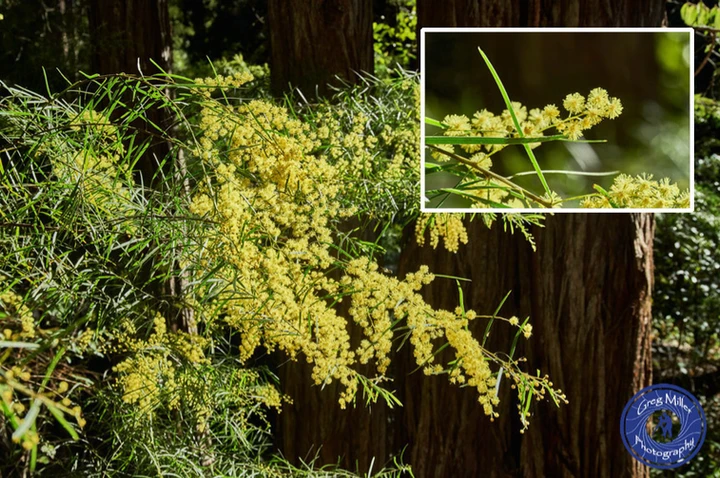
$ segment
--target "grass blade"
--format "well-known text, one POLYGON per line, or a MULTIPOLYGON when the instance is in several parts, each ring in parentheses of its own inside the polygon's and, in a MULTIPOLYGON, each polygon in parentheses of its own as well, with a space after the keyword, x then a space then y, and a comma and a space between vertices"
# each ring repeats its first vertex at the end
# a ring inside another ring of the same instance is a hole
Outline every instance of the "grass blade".
POLYGON ((424 139, 426 144, 442 144, 465 145, 475 145, 496 144, 507 145, 526 144, 544 142, 557 141, 567 139, 561 135, 554 135, 552 136, 534 137, 514 138, 492 137, 464 137, 442 136, 428 136, 424 139))
MULTIPOLYGON (((513 108, 509 97, 498 75, 489 59, 482 50, 478 46, 478 49, 493 77, 502 95, 519 136, 524 137, 523 132, 513 108)), ((548 197, 551 197, 551 192, 544 177, 541 169, 530 147, 526 144, 524 147, 539 178, 548 197)))

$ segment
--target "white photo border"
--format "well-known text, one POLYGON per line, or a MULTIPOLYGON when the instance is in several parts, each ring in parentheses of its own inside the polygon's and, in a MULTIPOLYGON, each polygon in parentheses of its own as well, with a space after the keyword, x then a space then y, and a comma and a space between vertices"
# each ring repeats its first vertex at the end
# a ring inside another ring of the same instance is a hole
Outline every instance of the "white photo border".
POLYGON ((423 27, 420 33, 420 89, 421 112, 420 119, 420 149, 421 153, 420 174, 421 187, 419 200, 421 213, 531 213, 535 214, 576 213, 584 213, 588 214, 603 213, 687 213, 694 212, 695 179, 694 174, 695 153, 694 148, 694 90, 693 57, 695 49, 694 28, 664 28, 660 27, 644 28, 613 27, 567 28, 562 27, 542 28, 535 27, 497 28, 480 27, 476 28, 458 27, 423 27), (690 160, 689 176, 690 208, 548 208, 484 208, 480 209, 466 208, 425 208, 425 201, 425 116, 425 45, 427 33, 496 33, 500 34, 515 33, 688 33, 690 37, 689 86, 690 93, 689 114, 689 146, 690 160))

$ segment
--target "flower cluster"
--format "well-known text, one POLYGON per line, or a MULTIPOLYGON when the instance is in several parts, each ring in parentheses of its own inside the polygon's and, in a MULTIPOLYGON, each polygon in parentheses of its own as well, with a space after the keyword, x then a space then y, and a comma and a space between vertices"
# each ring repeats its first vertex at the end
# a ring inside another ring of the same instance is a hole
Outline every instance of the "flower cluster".
POLYGON ((445 249, 451 252, 457 252, 459 248, 460 243, 467 244, 468 240, 467 231, 462 221, 462 215, 456 214, 437 213, 435 214, 421 214, 416 223, 415 228, 415 235, 417 243, 422 247, 425 243, 425 238, 426 230, 429 230, 430 240, 430 245, 434 248, 436 248, 441 237, 443 237, 445 249))
MULTIPOLYGON (((404 320, 417 364, 428 374, 442 372, 446 367, 435 354, 445 340, 455 353, 454 381, 475 386, 487 413, 493 415, 495 380, 483 348, 466 328, 475 312, 457 313, 431 308, 418 292, 434 278, 425 267, 401 280, 384 274, 373 260, 356 252, 335 253, 340 227, 338 220, 352 216, 357 209, 347 197, 355 198, 357 183, 350 178, 370 178, 378 170, 385 183, 402 180, 408 161, 417 161, 416 134, 398 137, 385 130, 376 137, 368 128, 369 118, 361 113, 350 117, 336 111, 320 111, 310 124, 290 115, 287 110, 259 99, 235 106, 211 99, 201 110, 197 156, 208 173, 192 197, 191 212, 204 219, 206 240, 196 256, 187 260, 201 276, 212 270, 216 280, 211 287, 200 287, 192 292, 205 301, 204 310, 211 310, 240 335, 239 356, 244 363, 261 347, 269 351, 280 350, 293 360, 302 358, 312 365, 312 378, 319 386, 336 380, 345 387, 338 400, 343 408, 354 401, 362 379, 356 370, 358 365, 373 362, 379 379, 387 372, 398 320, 404 320), (391 143, 398 153, 378 167, 377 142, 391 143), (350 327, 359 327, 363 334, 356 346, 350 342, 350 327), (334 307, 339 302, 348 303, 346 308, 334 307)), ((448 249, 455 250, 469 239, 457 214, 423 219, 431 222, 431 242, 435 247, 442 236, 448 249)), ((417 230, 426 228, 421 220, 417 230)))
MULTIPOLYGON (((521 128, 522 136, 539 137, 544 136, 546 131, 553 128, 571 139, 578 139, 584 130, 587 130, 598 124, 604 119, 616 119, 622 112, 623 108, 620 99, 609 96, 606 90, 595 87, 586 98, 578 93, 568 94, 562 104, 568 114, 564 118, 556 104, 549 104, 542 108, 530 109, 518 102, 512 102, 512 107, 521 128)), ((505 109, 499 116, 485 109, 475 113, 471 119, 464 115, 447 115, 443 121, 447 128, 444 134, 448 136, 468 136, 506 138, 520 137, 509 110, 505 109)), ((461 145, 462 149, 469 153, 474 153, 484 148, 489 153, 494 153, 504 148, 506 145, 461 145)), ((540 142, 532 145, 539 146, 540 142)))
POLYGON ((37 342, 45 333, 39 329, 32 312, 22 297, 17 293, 4 281, 0 279, 0 287, 9 287, 0 293, 0 340, 11 342, 0 362, 0 409, 14 430, 12 440, 17 443, 21 443, 24 449, 31 450, 40 443, 40 436, 35 429, 20 427, 24 419, 35 420, 38 411, 30 412, 31 407, 45 406, 60 414, 64 413, 75 418, 79 427, 84 427, 85 423, 80 406, 74 404, 70 397, 75 390, 57 372, 57 368, 48 371, 38 368, 46 364, 39 364, 37 360, 28 360, 27 351, 38 348, 37 342), (48 377, 41 383, 43 377, 48 377))
POLYGON ((359 102, 356 97, 337 99, 352 102, 354 108, 339 108, 336 104, 328 103, 314 107, 311 114, 305 116, 304 121, 310 124, 320 142, 326 161, 337 169, 342 178, 344 193, 342 198, 348 206, 354 206, 368 216, 381 218, 411 211, 418 206, 411 204, 403 204, 404 210, 396 203, 396 198, 416 197, 419 178, 418 164, 420 137, 419 123, 420 91, 418 84, 411 78, 404 78, 387 85, 382 85, 383 102, 378 102, 379 106, 394 101, 392 110, 375 109, 371 97, 359 102))
MULTIPOLYGON (((152 334, 144 339, 131 321, 125 321, 120 331, 104 344, 104 352, 129 355, 112 369, 117 374, 116 385, 122 394, 122 401, 135 406, 134 423, 139 426, 144 426, 146 420, 160 411, 183 410, 194 423, 199 433, 206 431, 213 416, 216 401, 212 395, 216 390, 211 380, 215 379, 233 383, 230 377, 225 377, 215 369, 205 351, 210 347, 210 341, 200 335, 181 332, 168 332, 165 319, 156 313, 152 334)), ((256 370, 236 369, 232 371, 240 383, 232 386, 231 393, 235 394, 233 401, 245 407, 250 407, 259 403, 280 410, 283 401, 289 401, 273 386, 263 382, 256 370)))
POLYGON ((600 194, 595 194, 583 200, 581 206, 587 208, 608 208, 612 207, 629 208, 690 208, 690 195, 688 190, 681 191, 677 185, 672 183, 666 177, 658 181, 652 179, 652 175, 645 174, 634 176, 620 174, 615 179, 609 191, 604 191, 600 194))
MULTIPOLYGON (((32 339, 35 335, 35 323, 32 312, 26 304, 21 296, 16 293, 10 288, 0 292, 0 328, 3 340, 11 340, 32 339)), ((0 287, 4 287, 5 283, 0 276, 0 287)))
MULTIPOLYGON (((543 137, 548 131, 553 129, 559 134, 573 140, 579 139, 585 131, 600 123, 603 119, 615 119, 622 113, 623 107, 619 99, 608 95, 607 91, 601 88, 595 88, 585 97, 578 93, 568 94, 563 101, 564 115, 556 105, 550 104, 543 107, 530 109, 518 102, 511 102, 512 112, 507 109, 496 115, 486 109, 476 112, 471 119, 464 115, 447 115, 442 122, 445 126, 444 135, 452 137, 504 138, 543 137), (519 132, 513 117, 513 112, 519 126, 519 132)), ((520 191, 499 182, 481 171, 492 169, 492 156, 505 148, 508 144, 459 144, 462 150, 471 155, 465 165, 470 174, 464 177, 454 189, 463 191, 464 196, 472 201, 470 207, 477 209, 496 207, 525 208, 535 201, 520 191)), ((431 157, 440 163, 447 162, 452 158, 443 152, 454 153, 456 148, 450 144, 436 145, 431 152, 431 157)), ((543 207, 559 207, 561 202, 556 193, 552 192, 543 201, 543 207)), ((528 145, 533 149, 543 144, 537 141, 528 145)))
POLYGON ((569 112, 571 116, 565 119, 552 123, 559 132, 574 140, 579 138, 583 135, 583 131, 587 130, 598 124, 604 119, 615 119, 622 113, 623 109, 621 101, 617 98, 613 97, 609 97, 607 91, 601 88, 594 88, 589 94, 587 99, 578 93, 567 95, 563 103, 563 107, 569 112))

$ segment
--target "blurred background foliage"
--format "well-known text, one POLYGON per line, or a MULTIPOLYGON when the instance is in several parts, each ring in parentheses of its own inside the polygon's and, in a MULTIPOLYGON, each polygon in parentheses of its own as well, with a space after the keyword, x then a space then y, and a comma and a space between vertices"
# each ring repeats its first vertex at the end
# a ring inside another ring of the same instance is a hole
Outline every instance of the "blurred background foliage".
MULTIPOLYGON (((535 153, 543 170, 565 170, 591 172, 618 171, 629 174, 651 173, 656 178, 668 177, 682 189, 689 187, 689 64, 690 60, 689 35, 685 33, 430 33, 426 34, 425 117, 441 120, 448 114, 462 114, 470 117, 484 108, 498 114, 506 108, 493 79, 477 50, 481 47, 493 63, 511 99, 531 109, 553 104, 559 107, 567 94, 578 92, 585 96, 595 87, 605 88, 610 95, 621 99, 624 109, 621 117, 600 124, 587 133, 586 139, 606 139, 608 143, 592 144, 558 142, 541 145, 535 153)), ((598 177, 551 174, 546 177, 551 189, 566 197, 590 193, 594 183, 609 189, 614 176, 598 177)), ((499 152, 493 164, 493 170, 505 176, 532 170, 522 147, 512 147, 499 152)), ((458 179, 436 173, 429 178, 425 188, 452 187, 458 179)), ((531 175, 513 179, 519 184, 533 191, 540 190, 537 178, 531 175)), ((455 198, 452 207, 469 207, 461 198, 455 198)), ((438 134, 437 128, 427 126, 426 134, 438 134)))
MULTIPOLYGON (((694 113, 695 169, 695 212, 691 214, 658 214, 654 256, 656 270, 653 306, 654 329, 653 344, 653 371, 655 383, 674 383, 692 392, 703 404, 709 426, 703 450, 687 465, 672 472, 653 470, 654 476, 713 477, 720 476, 720 393, 720 141, 720 106, 716 79, 719 75, 717 41, 710 32, 695 30, 695 50, 692 54, 695 70, 695 109, 694 113), (708 61, 700 69, 706 57, 708 61)), ((680 12, 684 1, 671 1, 667 3, 668 23, 670 27, 686 27, 680 12)), ((716 7, 718 2, 706 2, 698 8, 716 7)), ((697 9, 699 2, 692 2, 697 9)))

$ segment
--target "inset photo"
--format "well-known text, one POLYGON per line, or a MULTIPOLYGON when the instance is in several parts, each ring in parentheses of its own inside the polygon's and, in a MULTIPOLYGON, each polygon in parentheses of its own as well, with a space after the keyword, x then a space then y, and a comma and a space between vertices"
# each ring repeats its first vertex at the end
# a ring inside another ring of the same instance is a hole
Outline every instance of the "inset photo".
POLYGON ((423 28, 421 32, 422 181, 421 210, 428 212, 687 212, 693 211, 693 36, 691 28, 520 29, 456 28, 423 28))

